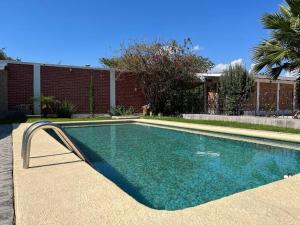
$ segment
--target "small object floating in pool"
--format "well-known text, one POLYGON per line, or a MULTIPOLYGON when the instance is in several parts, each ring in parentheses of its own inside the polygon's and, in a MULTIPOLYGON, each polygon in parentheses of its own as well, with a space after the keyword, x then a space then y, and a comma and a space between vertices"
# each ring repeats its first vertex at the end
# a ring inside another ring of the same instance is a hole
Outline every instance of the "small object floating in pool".
POLYGON ((285 179, 289 178, 293 176, 292 173, 288 173, 287 175, 284 175, 284 179, 285 179))

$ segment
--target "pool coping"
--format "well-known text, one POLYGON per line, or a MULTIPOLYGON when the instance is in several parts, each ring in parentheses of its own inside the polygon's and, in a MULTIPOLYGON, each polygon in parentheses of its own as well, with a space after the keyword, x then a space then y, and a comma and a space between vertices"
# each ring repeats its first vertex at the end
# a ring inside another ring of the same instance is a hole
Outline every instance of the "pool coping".
MULTIPOLYGON (((16 217, 16 224, 99 224, 99 220, 104 224, 235 224, 297 224, 300 220, 300 196, 299 192, 300 180, 299 174, 287 179, 278 181, 249 190, 231 195, 220 199, 190 208, 174 211, 157 210, 151 209, 139 203, 109 180, 97 172, 85 162, 79 161, 78 157, 71 153, 45 132, 39 132, 33 139, 32 156, 37 157, 31 160, 31 166, 35 167, 26 170, 22 168, 22 162, 20 157, 21 139, 23 131, 28 124, 22 124, 13 130, 15 201, 16 217)), ((145 120, 149 122, 161 125, 182 126, 182 123, 165 121, 163 122, 145 120)), ((183 128, 212 129, 211 126, 203 125, 192 126, 188 124, 183 128)), ((106 121, 80 122, 75 124, 90 124, 120 122, 120 121, 106 121)), ((123 122, 141 122, 145 119, 131 120, 121 120, 123 122)), ((289 140, 295 139, 294 134, 289 140)))
POLYGON ((296 143, 300 143, 300 134, 296 134, 280 132, 257 130, 250 129, 236 128, 220 126, 208 125, 200 124, 196 124, 180 122, 167 121, 163 120, 140 119, 134 121, 139 121, 139 122, 159 125, 161 125, 174 127, 178 127, 197 130, 208 131, 216 133, 220 133, 236 135, 243 136, 262 138, 273 140, 292 142, 296 143))
POLYGON ((84 121, 77 121, 57 122, 53 122, 62 125, 69 125, 74 124, 76 125, 81 124, 89 125, 94 124, 94 125, 98 124, 121 123, 136 122, 141 123, 158 125, 181 128, 197 130, 202 131, 207 131, 217 133, 221 133, 234 135, 258 138, 262 138, 266 139, 289 142, 300 143, 300 134, 287 133, 283 132, 279 132, 259 130, 252 129, 236 128, 220 126, 211 125, 197 124, 181 122, 169 121, 165 120, 145 119, 130 119, 110 120, 106 120, 84 121))

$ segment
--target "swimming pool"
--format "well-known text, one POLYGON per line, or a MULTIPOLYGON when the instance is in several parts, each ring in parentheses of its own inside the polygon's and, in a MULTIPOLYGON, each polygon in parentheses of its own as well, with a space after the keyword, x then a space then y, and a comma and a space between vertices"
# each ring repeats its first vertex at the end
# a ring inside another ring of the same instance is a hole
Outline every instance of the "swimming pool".
POLYGON ((193 133, 139 124, 113 124, 109 125, 74 127, 65 127, 66 131, 79 147, 93 167, 142 204, 155 209, 176 210, 194 206, 275 181, 282 179, 284 175, 290 173, 295 174, 300 172, 300 151, 270 145, 260 144, 202 134, 193 133))

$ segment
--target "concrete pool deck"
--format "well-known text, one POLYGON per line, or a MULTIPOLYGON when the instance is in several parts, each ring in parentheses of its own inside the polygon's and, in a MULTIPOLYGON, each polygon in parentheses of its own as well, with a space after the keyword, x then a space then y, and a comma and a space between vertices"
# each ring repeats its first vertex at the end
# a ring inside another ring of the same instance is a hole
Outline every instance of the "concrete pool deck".
MULTIPOLYGON (((30 165, 30 169, 23 169, 21 157, 21 146, 23 131, 30 124, 22 124, 13 130, 13 174, 14 184, 16 225, 23 225, 71 225, 80 224, 84 225, 97 224, 126 224, 130 225, 155 224, 220 224, 224 225, 229 224, 286 224, 300 224, 300 173, 288 179, 282 180, 232 195, 194 207, 176 211, 167 211, 151 209, 139 203, 113 183, 77 157, 44 131, 39 131, 33 138, 30 165)), ((177 126, 195 129, 210 129, 227 132, 232 129, 240 135, 243 129, 219 127, 163 121, 138 119, 132 121, 145 122, 160 125, 177 126)), ((300 142, 300 135, 260 131, 246 130, 247 135, 257 132, 265 138, 273 136, 300 142)), ((106 121, 98 121, 101 123, 106 121)))

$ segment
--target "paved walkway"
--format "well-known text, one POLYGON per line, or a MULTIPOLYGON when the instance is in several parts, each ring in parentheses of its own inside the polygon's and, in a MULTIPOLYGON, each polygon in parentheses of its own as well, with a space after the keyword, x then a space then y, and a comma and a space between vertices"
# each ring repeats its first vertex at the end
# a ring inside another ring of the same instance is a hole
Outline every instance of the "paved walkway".
POLYGON ((11 133, 12 129, 11 125, 0 125, 0 225, 10 225, 14 224, 14 216, 13 197, 13 193, 12 170, 12 144, 11 133))

